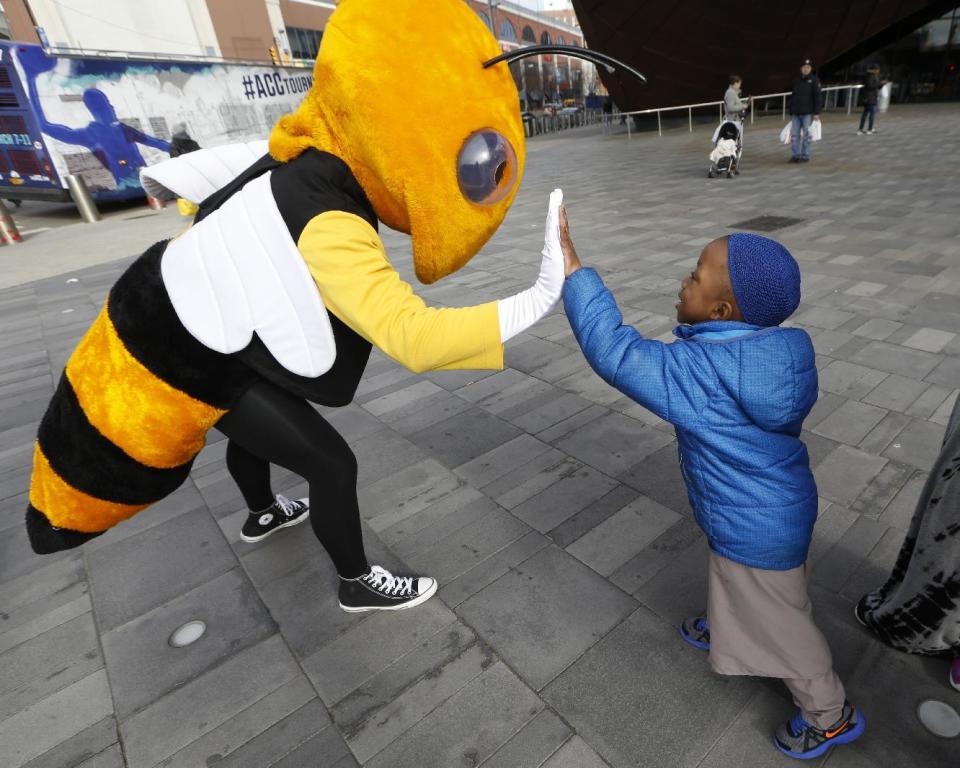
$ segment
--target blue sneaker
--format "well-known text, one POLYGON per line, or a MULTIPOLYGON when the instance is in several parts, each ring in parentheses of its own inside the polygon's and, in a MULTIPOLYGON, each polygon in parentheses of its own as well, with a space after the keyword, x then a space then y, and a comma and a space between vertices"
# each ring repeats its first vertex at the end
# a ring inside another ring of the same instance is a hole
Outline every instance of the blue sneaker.
POLYGON ((786 723, 778 728, 774 736, 775 746, 786 755, 800 759, 811 759, 819 757, 836 745, 852 742, 861 736, 865 729, 865 720, 862 714, 848 703, 845 703, 840 718, 830 727, 822 730, 805 721, 799 709, 786 723))
POLYGON ((692 617, 684 620, 679 628, 679 633, 684 640, 696 648, 709 651, 710 647, 710 634, 708 622, 705 617, 692 617))

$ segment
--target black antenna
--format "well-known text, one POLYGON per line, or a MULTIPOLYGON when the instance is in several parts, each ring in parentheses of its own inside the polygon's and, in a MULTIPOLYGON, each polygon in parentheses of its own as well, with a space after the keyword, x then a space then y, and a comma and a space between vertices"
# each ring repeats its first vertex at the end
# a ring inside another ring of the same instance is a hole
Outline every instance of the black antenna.
POLYGON ((541 54, 561 54, 576 58, 583 59, 604 67, 611 74, 618 68, 626 71, 635 76, 645 83, 646 79, 644 75, 628 65, 612 57, 592 50, 570 45, 534 45, 520 48, 504 53, 483 63, 483 68, 488 68, 500 62, 510 63, 520 59, 541 54))

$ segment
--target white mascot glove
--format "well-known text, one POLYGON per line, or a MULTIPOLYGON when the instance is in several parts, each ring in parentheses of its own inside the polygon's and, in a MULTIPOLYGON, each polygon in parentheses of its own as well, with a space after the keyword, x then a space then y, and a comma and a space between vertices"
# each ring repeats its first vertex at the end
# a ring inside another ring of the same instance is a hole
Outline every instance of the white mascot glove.
POLYGON ((563 197, 562 190, 556 189, 550 194, 541 264, 538 278, 533 286, 511 297, 498 301, 498 306, 501 343, 505 342, 524 331, 551 311, 560 298, 564 282, 564 263, 559 234, 559 211, 563 197))

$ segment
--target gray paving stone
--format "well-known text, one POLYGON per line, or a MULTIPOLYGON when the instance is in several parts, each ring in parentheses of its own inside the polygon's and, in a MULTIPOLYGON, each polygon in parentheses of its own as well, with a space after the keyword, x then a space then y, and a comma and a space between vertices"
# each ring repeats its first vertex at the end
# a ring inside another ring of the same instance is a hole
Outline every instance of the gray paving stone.
POLYGON ((658 430, 652 429, 635 420, 619 413, 611 412, 562 438, 552 441, 555 446, 563 451, 611 476, 615 476, 626 471, 647 456, 655 452, 671 442, 673 438, 658 430))
POLYGON ((854 511, 875 519, 879 518, 887 506, 900 491, 914 473, 914 468, 897 462, 891 461, 884 467, 850 507, 854 511))
POLYGON ((464 485, 463 481, 434 459, 425 459, 383 478, 360 487, 358 498, 362 517, 374 531, 380 531, 418 513, 458 491, 464 485))
POLYGON ((932 467, 940 451, 943 439, 944 429, 941 425, 923 420, 912 420, 900 433, 892 444, 884 451, 883 455, 891 459, 911 465, 919 469, 928 469, 932 467))
POLYGON ((199 514, 177 517, 89 554, 88 559, 94 605, 102 631, 112 629, 161 604, 202 584, 234 566, 237 562, 216 524, 208 514, 199 514))
POLYGON ((923 487, 927 480, 927 473, 917 472, 909 479, 883 512, 879 519, 884 524, 906 531, 915 512, 916 504, 922 492, 923 487))
POLYGON ((352 442, 350 446, 356 456, 358 465, 358 475, 357 482, 358 488, 362 488, 426 458, 426 455, 407 439, 390 429, 385 429, 352 442))
POLYGON ((583 465, 574 461, 558 450, 551 450, 520 466, 485 486, 480 490, 506 508, 512 508, 532 497, 561 477, 583 465))
POLYGON ((99 651, 92 614, 84 613, 45 632, 25 643, 16 646, 0 655, 0 721, 6 720, 21 711, 38 704, 51 695, 94 673, 103 666, 99 651))
POLYGON ((452 417, 411 435, 410 440, 420 448, 448 468, 457 467, 520 435, 520 430, 477 407, 473 407, 452 417))
POLYGON ((636 602, 574 559, 554 547, 548 547, 518 566, 459 606, 457 612, 474 626, 485 640, 532 686, 539 690, 600 637, 635 608, 636 602))
POLYGON ((883 452, 896 438, 905 427, 912 421, 908 416, 895 412, 889 412, 863 439, 858 446, 861 450, 875 455, 883 452))
POLYGON ((16 616, 15 625, 7 629, 6 625, 10 620, 10 614, 0 614, 0 619, 7 616, 0 625, 0 654, 1 654, 46 632, 91 611, 91 605, 89 597, 85 590, 85 584, 79 584, 54 596, 58 599, 52 605, 40 600, 41 604, 33 603, 28 606, 33 609, 28 617, 24 617, 21 612, 16 616))
POLYGON ((81 763, 77 768, 126 768, 126 764, 119 744, 114 744, 102 752, 81 763))
POLYGON ((103 634, 102 641, 117 715, 121 720, 230 656, 276 633, 276 625, 267 612, 252 585, 239 568, 235 568, 208 582, 131 621, 103 634), (167 641, 174 630, 189 621, 202 620, 206 625, 206 633, 196 645, 185 648, 173 648, 167 641))
MULTIPOLYGON (((772 733, 793 714, 792 704, 784 696, 766 687, 756 691, 742 710, 736 715, 729 728, 707 754, 700 766, 704 768, 725 768, 729 766, 750 766, 754 768, 789 768, 795 765, 795 759, 781 753, 772 745, 772 733)), ((815 765, 822 764, 823 758, 811 761, 815 765)), ((833 750, 838 753, 846 750, 833 750)))
POLYGON ((321 731, 299 746, 276 762, 271 764, 271 768, 313 768, 319 759, 323 766, 333 768, 356 768, 357 763, 340 734, 334 728, 328 728, 321 731))
POLYGON ((812 580, 817 584, 835 593, 839 593, 873 548, 886 532, 886 527, 872 519, 860 515, 840 537, 834 545, 818 559, 812 569, 812 580))
POLYGON ((368 768, 422 768, 424 755, 429 755, 436 765, 479 764, 497 749, 543 708, 542 702, 501 663, 494 663, 468 685, 367 763, 368 768), (481 721, 485 726, 479 729, 475 726, 481 721))
POLYGON ((871 392, 863 398, 863 402, 884 408, 904 413, 930 385, 917 380, 896 375, 890 375, 871 392))
POLYGON ((696 766, 723 733, 751 695, 756 684, 746 678, 714 676, 701 652, 683 644, 674 627, 666 624, 651 612, 641 608, 594 646, 544 691, 544 697, 611 766, 657 765, 696 766))
POLYGON ((449 418, 470 409, 472 405, 458 396, 445 393, 433 395, 418 403, 416 408, 407 413, 401 414, 396 414, 397 418, 390 421, 390 427, 398 433, 408 437, 413 434, 444 421, 449 418))
POLYGON ((116 743, 118 738, 116 722, 112 716, 108 716, 59 744, 25 764, 23 768, 74 768, 97 756, 116 743))
POLYGON ((497 504, 471 486, 463 486, 455 492, 413 516, 404 519, 389 528, 379 532, 378 535, 400 558, 432 546, 445 537, 497 509, 497 504))
POLYGON ((819 380, 820 388, 834 394, 849 398, 857 399, 866 395, 885 379, 884 373, 873 368, 855 364, 847 361, 838 360, 829 363, 826 368, 820 371, 819 380))
POLYGON ((296 568, 259 587, 260 596, 278 625, 286 643, 297 656, 302 659, 317 651, 341 633, 362 620, 362 614, 348 614, 340 609, 337 594, 337 573, 328 557, 324 555, 307 559, 296 568))
POLYGON ((850 446, 842 445, 837 448, 815 468, 814 474, 820 495, 832 501, 846 505, 852 504, 865 487, 880 471, 886 465, 886 459, 868 454, 850 446))
POLYGON ((154 702, 119 724, 129 764, 136 766, 152 766, 177 752, 198 738, 220 726, 256 702, 303 674, 280 638, 275 635, 231 657, 222 664, 201 675, 154 702))
POLYGON ((594 750, 579 736, 573 736, 543 764, 543 768, 605 768, 609 764, 600 758, 594 750))
MULTIPOLYGON (((219 768, 239 768, 243 766, 272 766, 289 759, 300 749, 308 748, 313 761, 321 761, 325 765, 336 765, 339 759, 350 756, 340 741, 341 749, 330 749, 335 743, 337 734, 331 733, 333 738, 328 745, 321 741, 309 743, 321 732, 329 728, 329 718, 319 699, 313 699, 254 736, 237 748, 229 751, 225 754, 210 754, 202 756, 205 765, 215 765, 219 768)), ((178 764, 165 761, 159 765, 164 767, 178 764)))
POLYGON ((888 413, 885 409, 853 400, 849 400, 838 408, 826 419, 813 428, 813 432, 836 441, 846 443, 854 446, 860 443, 866 436, 888 413))
POLYGON ((938 364, 939 358, 931 353, 907 348, 878 341, 874 341, 851 358, 852 362, 891 373, 907 376, 923 377, 930 373, 938 364))
POLYGON ((928 388, 906 411, 907 415, 931 420, 946 426, 952 406, 952 401, 949 410, 945 413, 941 410, 945 402, 951 399, 951 393, 949 389, 935 385, 928 388), (932 416, 936 413, 942 413, 942 418, 938 420, 932 416))
POLYGON ((549 537, 557 546, 564 548, 578 539, 605 521, 639 496, 638 492, 628 486, 619 485, 548 532, 549 537))
POLYGON ((531 528, 505 510, 495 509, 472 523, 462 527, 430 547, 416 551, 407 556, 410 566, 422 573, 429 573, 442 585, 464 573, 529 532, 531 528))
POLYGON ((393 613, 382 612, 371 615, 302 661, 303 669, 310 677, 324 702, 333 705, 408 652, 457 621, 456 617, 440 600, 432 600, 412 610, 393 613))
POLYGON ((551 450, 550 446, 527 434, 523 434, 460 466, 455 469, 456 474, 478 489, 488 484, 551 450))
POLYGON ((863 648, 855 672, 844 681, 854 701, 860 701, 869 720, 872 738, 861 738, 855 746, 863 756, 877 766, 917 765, 922 766, 949 766, 955 758, 955 743, 932 736, 921 725, 915 714, 917 705, 925 699, 945 699, 943 678, 946 674, 946 664, 941 660, 912 657, 888 648, 879 642, 870 642, 863 648), (869 696, 867 691, 898 691, 897 695, 869 696))
POLYGON ((571 730, 551 710, 543 710, 523 727, 513 737, 482 764, 483 768, 541 768, 547 758, 555 753, 565 741, 570 738, 571 730))
POLYGON ((66 742, 112 714, 112 704, 105 670, 101 669, 26 708, 4 721, 0 730, 0 751, 8 768, 19 768, 62 743, 66 742))
POLYGON ((590 467, 573 464, 563 470, 558 480, 542 491, 512 508, 514 514, 532 527, 542 532, 546 532, 554 528, 610 491, 617 485, 616 481, 590 467))
POLYGON ((39 567, 33 571, 3 583, 0 587, 0 631, 7 632, 73 600, 86 593, 86 577, 79 551, 65 558, 39 567))
POLYGON ((269 765, 280 756, 287 754, 291 748, 313 733, 328 726, 331 721, 307 679, 302 677, 296 677, 265 696, 252 701, 250 705, 217 727, 207 732, 158 764, 156 768, 192 768, 210 765, 216 766, 269 765), (247 762, 248 757, 254 758, 253 762, 247 762))
POLYGON ((608 576, 680 520, 681 515, 644 496, 640 496, 566 548, 568 552, 602 575, 608 576))

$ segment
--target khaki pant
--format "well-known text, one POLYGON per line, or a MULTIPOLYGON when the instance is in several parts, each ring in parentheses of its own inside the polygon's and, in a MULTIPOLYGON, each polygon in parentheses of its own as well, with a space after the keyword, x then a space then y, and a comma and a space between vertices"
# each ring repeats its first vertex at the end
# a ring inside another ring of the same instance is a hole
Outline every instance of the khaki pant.
POLYGON ((845 690, 833 669, 831 652, 825 638, 814 622, 807 587, 807 566, 784 571, 762 570, 748 567, 711 553, 709 567, 708 621, 710 628, 710 664, 717 673, 727 675, 746 675, 781 678, 787 686, 806 720, 820 728, 827 728, 840 718, 845 700, 845 690))

